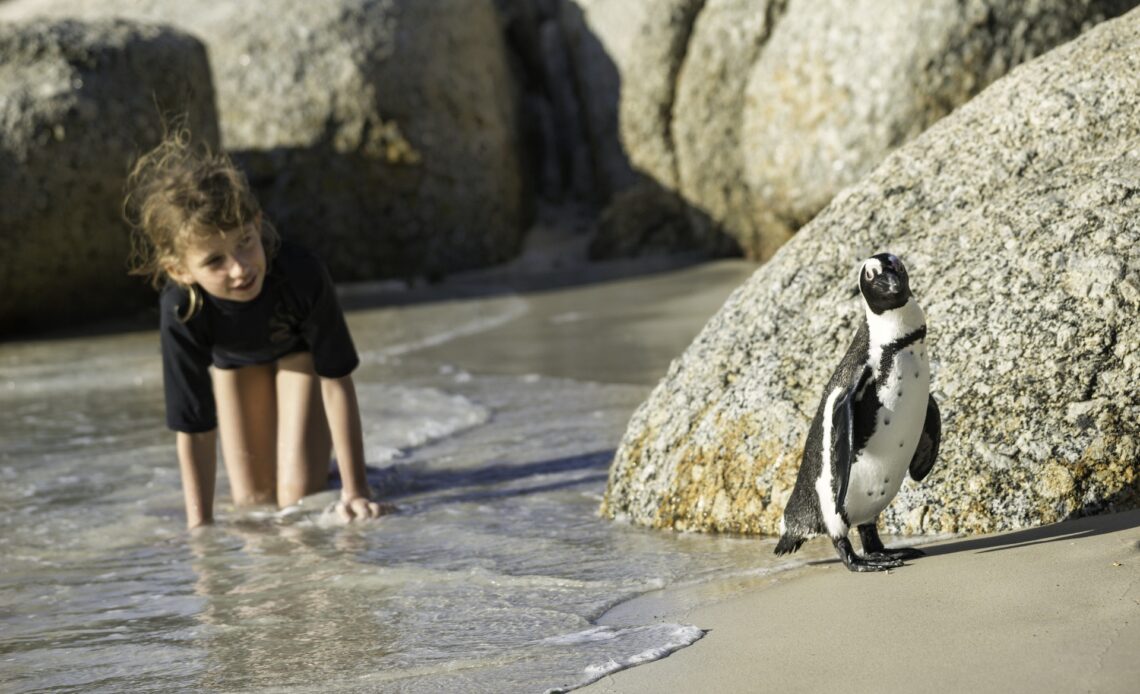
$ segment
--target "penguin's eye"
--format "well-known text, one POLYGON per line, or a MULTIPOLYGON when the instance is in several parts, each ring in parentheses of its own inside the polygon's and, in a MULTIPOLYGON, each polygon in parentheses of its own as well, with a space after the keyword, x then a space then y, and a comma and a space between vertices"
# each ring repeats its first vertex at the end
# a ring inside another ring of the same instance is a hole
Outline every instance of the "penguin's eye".
POLYGON ((864 276, 867 281, 872 281, 877 274, 876 270, 871 266, 867 266, 864 270, 864 276))

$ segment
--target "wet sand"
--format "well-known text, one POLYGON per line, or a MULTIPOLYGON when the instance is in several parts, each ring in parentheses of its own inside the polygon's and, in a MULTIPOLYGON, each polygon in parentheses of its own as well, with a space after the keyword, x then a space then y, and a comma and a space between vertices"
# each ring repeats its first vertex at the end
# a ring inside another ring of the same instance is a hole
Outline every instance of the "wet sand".
MULTIPOLYGON (((647 618, 693 624, 709 631, 702 640, 660 661, 614 673, 580 691, 601 694, 653 692, 913 692, 1065 692, 1130 693, 1140 691, 1140 511, 1129 511, 1014 532, 945 541, 923 546, 929 555, 890 573, 853 575, 835 560, 815 564, 780 575, 742 595, 707 605, 670 611, 668 592, 642 599, 647 618)), ((620 608, 628 614, 639 609, 636 601, 620 608)))
POLYGON ((670 361, 681 356, 701 329, 732 293, 758 269, 757 264, 741 259, 708 260, 699 256, 674 255, 592 262, 585 260, 588 235, 561 228, 531 231, 524 252, 511 263, 452 276, 437 284, 404 288, 397 282, 341 286, 341 299, 358 342, 367 343, 375 312, 414 306, 440 311, 462 306, 461 320, 501 312, 505 303, 522 303, 516 315, 501 325, 457 336, 418 352, 422 356, 454 364, 468 371, 485 374, 533 374, 584 381, 654 386, 664 376, 670 361))

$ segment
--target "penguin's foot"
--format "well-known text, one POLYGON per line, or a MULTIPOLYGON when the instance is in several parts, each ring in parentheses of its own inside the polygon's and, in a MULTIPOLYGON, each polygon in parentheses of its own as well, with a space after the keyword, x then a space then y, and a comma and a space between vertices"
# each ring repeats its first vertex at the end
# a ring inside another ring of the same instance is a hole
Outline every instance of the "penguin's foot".
POLYGON ((833 538, 833 543, 840 558, 848 569, 853 572, 869 572, 884 571, 903 566, 902 558, 880 557, 870 554, 861 557, 855 554, 849 539, 845 537, 839 539, 833 538))
POLYGON ((912 560, 926 555, 925 551, 915 548, 905 547, 901 548, 889 549, 885 548, 879 551, 865 554, 866 558, 887 559, 912 560))
POLYGON ((845 563, 849 571, 856 572, 877 572, 886 571, 904 566, 904 562, 900 560, 886 559, 882 560, 870 558, 862 558, 856 557, 853 561, 845 563))
POLYGON ((894 559, 901 560, 910 560, 918 557, 925 556, 925 552, 916 548, 903 548, 889 549, 885 548, 878 534, 875 522, 871 522, 857 527, 859 533, 865 557, 880 560, 894 559))

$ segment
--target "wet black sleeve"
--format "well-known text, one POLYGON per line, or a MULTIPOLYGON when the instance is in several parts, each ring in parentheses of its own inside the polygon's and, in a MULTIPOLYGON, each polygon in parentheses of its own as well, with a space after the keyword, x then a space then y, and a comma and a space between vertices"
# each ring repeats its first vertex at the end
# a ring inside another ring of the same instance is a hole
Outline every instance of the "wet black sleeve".
POLYGON ((216 410, 209 369, 212 359, 209 347, 198 330, 178 321, 178 312, 185 298, 185 292, 169 286, 163 293, 160 302, 160 332, 167 425, 171 430, 188 433, 207 432, 217 427, 216 410))
POLYGON ((312 308, 302 327, 303 336, 310 348, 314 362, 314 369, 319 376, 326 378, 339 378, 350 374, 360 363, 330 276, 323 264, 313 258, 316 265, 312 308))

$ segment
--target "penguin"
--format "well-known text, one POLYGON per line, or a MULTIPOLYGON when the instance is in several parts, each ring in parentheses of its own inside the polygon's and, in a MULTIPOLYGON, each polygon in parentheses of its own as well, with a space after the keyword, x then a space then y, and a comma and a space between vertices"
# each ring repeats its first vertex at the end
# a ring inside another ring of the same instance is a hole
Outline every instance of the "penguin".
POLYGON ((881 571, 902 566, 904 561, 925 554, 914 548, 886 549, 878 536, 876 519, 898 492, 905 474, 921 482, 933 467, 940 443, 941 419, 937 403, 931 394, 926 319, 911 291, 907 270, 898 256, 882 252, 862 262, 859 284, 866 314, 847 351, 830 378, 811 423, 797 480, 784 512, 775 554, 782 555, 797 551, 810 536, 827 533, 844 565, 853 572, 881 571), (856 555, 848 536, 851 527, 858 528, 864 555, 856 555))

